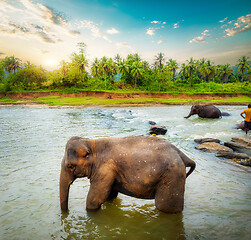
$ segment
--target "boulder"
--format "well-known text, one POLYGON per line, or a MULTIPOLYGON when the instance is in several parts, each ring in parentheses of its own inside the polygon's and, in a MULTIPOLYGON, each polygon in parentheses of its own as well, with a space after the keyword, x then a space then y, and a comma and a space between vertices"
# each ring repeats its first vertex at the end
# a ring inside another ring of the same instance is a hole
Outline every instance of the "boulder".
POLYGON ((251 156, 251 141, 250 139, 242 138, 237 138, 235 137, 230 140, 232 141, 224 142, 225 147, 226 146, 229 147, 235 151, 238 152, 242 153, 246 153, 249 156, 251 156))
POLYGON ((220 151, 216 153, 217 158, 218 157, 222 157, 230 159, 247 159, 249 158, 247 154, 243 153, 238 153, 230 152, 220 151))
POLYGON ((165 135, 167 131, 166 127, 162 126, 152 126, 150 129, 150 134, 161 135, 165 135))
POLYGON ((199 150, 201 150, 207 152, 217 152, 221 151, 228 152, 233 152, 233 150, 232 149, 215 142, 205 142, 201 144, 196 146, 195 148, 199 150))
POLYGON ((195 142, 199 144, 201 144, 205 142, 213 142, 220 143, 220 140, 219 139, 209 138, 197 138, 199 139, 194 139, 195 142))
POLYGON ((243 160, 241 160, 240 163, 242 165, 251 167, 251 158, 243 160))
POLYGON ((156 125, 156 122, 152 121, 147 122, 151 125, 156 125))

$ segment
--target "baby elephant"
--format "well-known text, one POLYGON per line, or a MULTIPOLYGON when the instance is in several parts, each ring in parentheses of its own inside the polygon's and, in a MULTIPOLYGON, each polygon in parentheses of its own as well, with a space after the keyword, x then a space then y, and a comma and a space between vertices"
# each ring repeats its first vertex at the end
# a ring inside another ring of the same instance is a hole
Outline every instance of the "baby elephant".
POLYGON ((104 202, 117 197, 118 193, 122 193, 129 196, 144 199, 155 199, 155 206, 161 211, 168 213, 177 213, 182 211, 184 206, 184 194, 186 177, 194 171, 195 167, 195 162, 190 159, 176 147, 165 140, 156 137, 148 136, 134 136, 136 137, 112 138, 108 138, 92 140, 86 138, 74 137, 69 140, 67 144, 61 166, 60 183, 60 201, 62 211, 68 211, 68 198, 70 186, 76 178, 87 177, 90 179, 90 187, 87 198, 86 205, 86 210, 98 210, 104 202), (186 167, 191 167, 187 174, 186 167))

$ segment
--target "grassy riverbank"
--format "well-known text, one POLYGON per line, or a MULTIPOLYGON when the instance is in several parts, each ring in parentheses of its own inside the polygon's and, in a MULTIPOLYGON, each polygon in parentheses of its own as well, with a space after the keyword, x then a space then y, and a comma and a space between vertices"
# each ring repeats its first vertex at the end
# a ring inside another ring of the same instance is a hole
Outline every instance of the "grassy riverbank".
POLYGON ((214 97, 209 99, 201 98, 196 99, 192 98, 171 98, 167 99, 161 98, 117 98, 116 99, 112 98, 111 99, 103 97, 93 97, 89 96, 85 97, 78 97, 56 96, 48 96, 44 97, 40 97, 29 99, 13 99, 6 97, 0 98, 0 105, 19 104, 43 104, 51 106, 109 106, 132 105, 152 105, 156 104, 171 105, 187 105, 195 103, 210 103, 222 105, 245 105, 251 102, 251 98, 247 96, 220 98, 214 97))

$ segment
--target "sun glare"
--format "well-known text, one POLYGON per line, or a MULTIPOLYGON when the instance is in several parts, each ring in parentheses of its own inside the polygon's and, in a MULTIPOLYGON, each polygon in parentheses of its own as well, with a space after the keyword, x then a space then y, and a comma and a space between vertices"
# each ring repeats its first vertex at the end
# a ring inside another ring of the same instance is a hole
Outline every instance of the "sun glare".
POLYGON ((46 59, 44 63, 46 67, 51 68, 55 68, 58 64, 58 62, 56 60, 52 59, 47 59, 47 61, 46 59))

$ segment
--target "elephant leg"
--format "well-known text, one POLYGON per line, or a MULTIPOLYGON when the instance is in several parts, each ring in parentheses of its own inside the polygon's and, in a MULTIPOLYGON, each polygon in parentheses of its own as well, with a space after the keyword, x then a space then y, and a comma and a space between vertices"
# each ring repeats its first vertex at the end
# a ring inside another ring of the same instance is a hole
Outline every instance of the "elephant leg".
POLYGON ((175 213, 182 212, 184 207, 184 199, 185 183, 186 175, 184 171, 183 173, 175 174, 168 174, 164 180, 160 182, 157 188, 155 196, 155 204, 157 208, 158 209, 166 213, 175 213))
POLYGON ((112 200, 118 196, 118 192, 113 190, 112 189, 107 199, 108 200, 112 200))
POLYGON ((115 197, 115 193, 113 192, 112 191, 112 186, 114 182, 115 176, 115 172, 113 171, 111 166, 107 165, 108 166, 103 166, 100 170, 96 175, 95 179, 92 179, 91 182, 90 188, 88 194, 86 204, 86 209, 89 210, 98 210, 105 201, 109 198, 110 194, 115 197))

